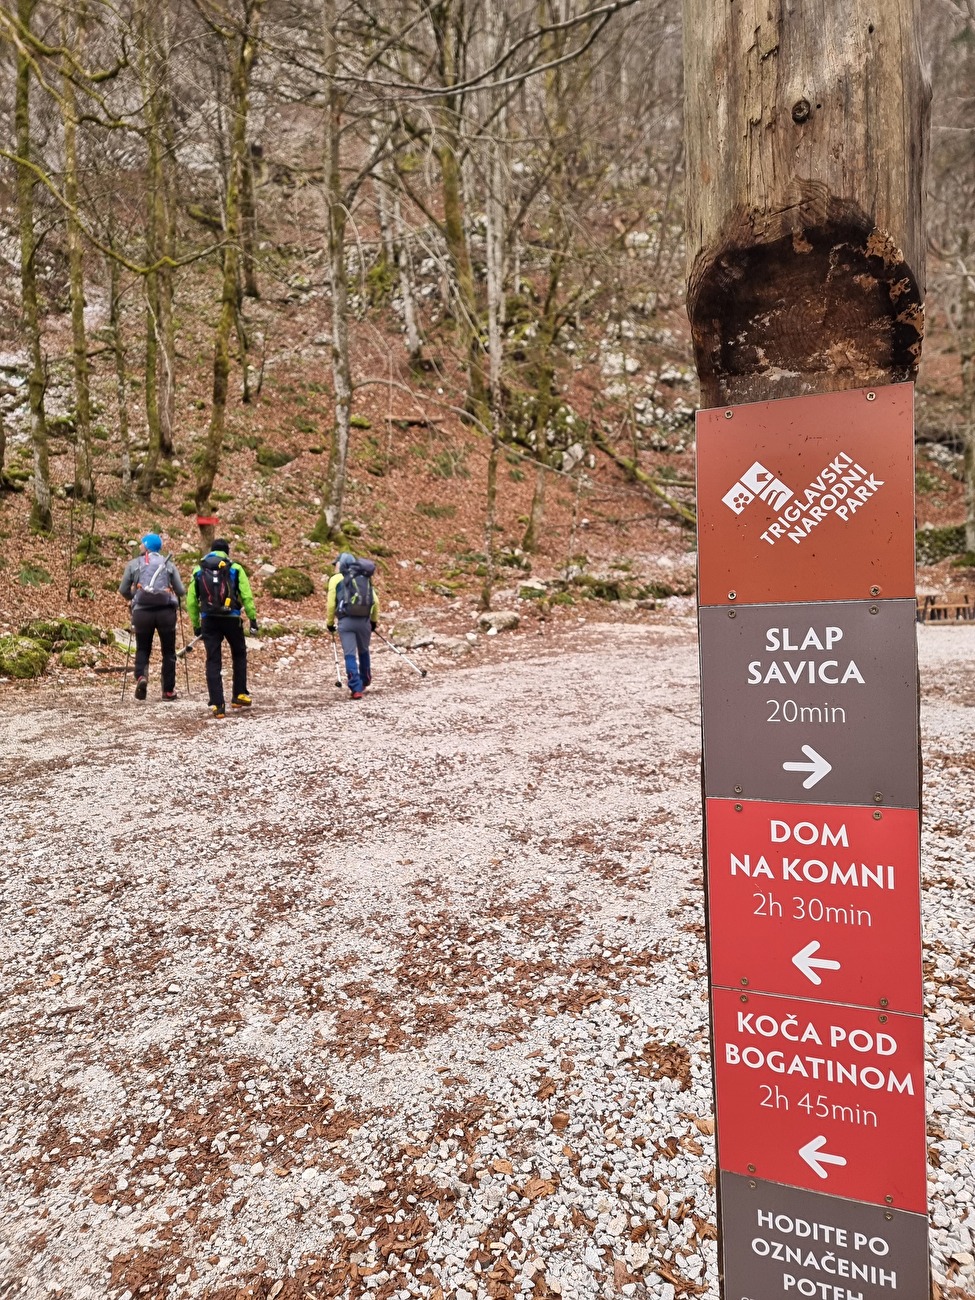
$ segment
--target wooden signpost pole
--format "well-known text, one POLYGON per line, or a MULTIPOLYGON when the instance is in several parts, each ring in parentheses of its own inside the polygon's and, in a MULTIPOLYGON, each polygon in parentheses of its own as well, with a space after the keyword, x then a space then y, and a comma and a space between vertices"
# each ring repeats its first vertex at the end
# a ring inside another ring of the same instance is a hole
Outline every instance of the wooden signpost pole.
POLYGON ((697 419, 698 547, 709 963, 715 1091, 722 1285, 725 1300, 768 1300, 777 1295, 863 1300, 928 1294, 928 1268, 919 874, 919 768, 913 572, 913 393, 923 331, 922 181, 928 98, 919 58, 917 1, 684 0, 689 266, 688 305, 704 406, 697 419))

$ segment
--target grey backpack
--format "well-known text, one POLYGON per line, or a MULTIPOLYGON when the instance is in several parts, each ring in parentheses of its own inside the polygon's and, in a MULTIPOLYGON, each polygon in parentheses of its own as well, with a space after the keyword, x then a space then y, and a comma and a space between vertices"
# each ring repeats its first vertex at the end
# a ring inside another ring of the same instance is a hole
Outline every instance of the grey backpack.
POLYGON ((135 588, 134 607, 142 609, 167 607, 176 603, 169 566, 169 559, 156 552, 148 552, 140 560, 135 588))

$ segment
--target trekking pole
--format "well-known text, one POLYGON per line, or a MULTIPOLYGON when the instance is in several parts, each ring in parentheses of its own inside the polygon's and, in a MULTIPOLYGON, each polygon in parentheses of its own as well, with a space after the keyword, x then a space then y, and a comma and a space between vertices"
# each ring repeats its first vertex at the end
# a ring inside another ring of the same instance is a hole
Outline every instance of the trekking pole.
POLYGON ((427 670, 416 665, 407 655, 384 636, 378 630, 374 633, 384 644, 407 662, 421 677, 425 678, 427 674, 427 670))
POLYGON ((342 685, 338 655, 335 640, 335 633, 331 633, 331 640, 335 670, 335 680, 334 684, 337 689, 342 689, 342 685))
POLYGON ((183 659, 185 672, 186 688, 187 697, 191 695, 188 665, 188 661, 186 657, 188 646, 185 634, 185 628, 181 601, 178 598, 177 605, 179 622, 183 647, 183 659))
POLYGON ((126 657, 120 696, 120 703, 124 701, 129 659, 131 651, 132 639, 132 632, 129 628, 128 635, 126 657))

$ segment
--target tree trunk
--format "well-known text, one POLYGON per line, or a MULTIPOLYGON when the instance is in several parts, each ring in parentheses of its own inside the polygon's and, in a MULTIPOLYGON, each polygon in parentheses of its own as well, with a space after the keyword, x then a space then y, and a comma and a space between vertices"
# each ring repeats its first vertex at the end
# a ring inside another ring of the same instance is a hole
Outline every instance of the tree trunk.
POLYGON ((256 275, 257 216, 254 173, 254 158, 259 155, 259 146, 252 143, 245 153, 242 177, 241 200, 241 232, 242 236, 241 265, 243 276, 243 292, 245 296, 255 299, 261 297, 256 275))
MULTIPOLYGON (((20 241, 21 302, 22 320, 30 357, 28 394, 33 461, 33 501, 30 518, 31 531, 49 534, 53 529, 49 472, 49 456, 44 404, 46 382, 41 342, 35 259, 38 244, 34 222, 34 176, 27 165, 17 167, 17 200, 20 241)), ((15 131, 18 156, 26 161, 32 156, 30 132, 30 62, 22 51, 18 49, 16 69, 15 106, 15 131)), ((30 31, 36 0, 18 0, 18 21, 25 31, 30 31)))
POLYGON ((969 265, 973 255, 969 252, 968 232, 964 232, 962 242, 959 348, 962 386, 962 405, 964 446, 963 477, 965 493, 965 551, 975 554, 975 265, 969 265))
MULTIPOLYGON (((230 146, 225 206, 225 239, 220 315, 215 333, 211 415, 205 443, 199 463, 194 497, 198 515, 206 516, 210 508, 210 498, 219 463, 224 437, 230 364, 230 339, 235 323, 238 306, 238 267, 240 236, 240 189, 245 158, 251 72, 257 51, 257 36, 262 0, 247 0, 241 30, 234 35, 231 74, 231 103, 230 146)), ((212 528, 201 524, 201 533, 205 544, 212 542, 212 528)))
MULTIPOLYGON (((144 106, 144 122, 147 154, 145 255, 147 265, 151 267, 157 262, 165 245, 165 219, 163 185, 162 143, 160 139, 158 65, 154 47, 154 35, 147 0, 143 0, 138 20, 139 56, 139 73, 144 106)), ((153 269, 144 276, 145 320, 145 339, 144 397, 147 428, 147 447, 138 483, 137 494, 143 501, 150 501, 162 446, 159 385, 160 301, 159 270, 153 269)))
POLYGON ((399 196, 397 194, 393 203, 393 219, 400 295, 403 302, 404 319, 409 360, 412 368, 419 369, 423 363, 422 348, 422 337, 419 329, 413 280, 413 272, 409 247, 406 235, 399 196))
POLYGON ((124 496, 129 497, 132 489, 132 475, 128 412, 128 382, 126 358, 121 319, 121 274, 119 265, 115 258, 109 257, 109 289, 110 333, 114 359, 116 383, 116 403, 120 448, 121 483, 124 496))
POLYGON ((920 62, 917 0, 818 0, 801 8, 791 0, 739 0, 734 4, 684 0, 685 54, 687 169, 688 307, 704 404, 715 405, 834 390, 914 378, 923 335, 924 232, 920 212, 929 94, 920 62))
MULTIPOLYGON (((177 148, 170 60, 171 40, 169 7, 161 6, 161 44, 156 61, 157 105, 155 124, 163 147, 158 162, 158 231, 161 256, 175 261, 177 204, 176 155, 177 148)), ((176 339, 174 306, 175 288, 175 267, 163 264, 158 270, 158 348, 159 442, 160 455, 169 461, 175 453, 174 434, 176 398, 176 339)))
POLYGON ((340 157, 344 95, 336 81, 339 65, 335 0, 325 0, 323 7, 323 49, 327 91, 325 114, 324 168, 327 211, 332 323, 332 361, 334 396, 334 422, 328 460, 322 517, 327 537, 336 537, 340 532, 349 453, 352 389, 349 350, 348 289, 345 242, 346 222, 346 197, 342 188, 340 157))
MULTIPOLYGON (((76 465, 74 491, 75 500, 95 501, 91 446, 91 406, 90 373, 85 317, 85 289, 82 233, 78 220, 77 108, 75 85, 65 70, 61 86, 62 123, 64 136, 64 194, 68 208, 67 235, 70 310, 72 333, 72 354, 75 394, 76 465)), ((75 35, 74 54, 81 60, 84 47, 84 29, 79 20, 75 35)), ((66 48, 71 48, 71 38, 66 17, 62 17, 62 41, 66 48)))
POLYGON ((443 233, 452 266, 454 283, 454 310, 465 351, 468 374, 467 408, 483 428, 490 426, 489 383, 486 371, 476 284, 465 229, 465 211, 461 162, 462 143, 460 99, 451 89, 458 81, 457 52, 459 19, 450 0, 446 0, 439 8, 436 32, 442 84, 446 90, 440 101, 436 120, 439 144, 436 150, 441 173, 443 220, 443 233))

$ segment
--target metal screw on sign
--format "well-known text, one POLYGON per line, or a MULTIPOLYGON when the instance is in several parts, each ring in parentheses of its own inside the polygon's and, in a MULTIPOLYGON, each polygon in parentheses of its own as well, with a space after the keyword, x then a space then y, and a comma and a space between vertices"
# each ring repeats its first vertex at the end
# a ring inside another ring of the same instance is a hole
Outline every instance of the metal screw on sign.
POLYGON ((876 822, 882 820, 882 813, 876 810, 873 814, 873 818, 876 822))
POLYGON ((876 400, 876 392, 868 391, 865 396, 867 401, 872 401, 876 400))
POLYGON ((883 796, 881 792, 876 792, 873 797, 875 802, 879 803, 883 801, 883 796))
POLYGON ((734 793, 739 795, 742 793, 743 787, 740 785, 736 785, 734 788, 734 793))
POLYGON ((884 1024, 888 1022, 888 1016, 884 1015, 878 1015, 878 1022, 884 1024))
POLYGON ((879 613, 879 606, 873 605, 869 607, 869 612, 871 615, 875 615, 879 613))
POLYGON ((748 978, 742 977, 739 982, 744 986, 748 986, 749 982, 748 978))
POLYGON ((737 597, 737 592, 734 590, 728 592, 728 600, 735 600, 737 597))
POLYGON ((748 1164, 747 1168, 750 1173, 756 1172, 756 1166, 753 1164, 748 1164))
POLYGON ((892 1221, 893 1217, 892 1213, 885 1211, 884 1216, 885 1221, 892 1221))
POLYGON ((882 590, 880 586, 876 585, 870 587, 870 595, 875 597, 880 595, 882 590))
POLYGON ((740 999, 739 999, 741 1003, 747 1003, 748 999, 747 995, 742 994, 744 995, 740 995, 740 999))
POLYGON ((879 1004, 884 1007, 887 1007, 889 1004, 889 1000, 886 998, 882 998, 879 1000, 879 1004))
POLYGON ((726 410, 723 416, 727 419, 732 419, 734 414, 733 410, 726 410))
POLYGON ((732 619, 736 618, 737 611, 733 609, 728 611, 728 618, 732 619))
POLYGON ((739 804, 735 804, 733 809, 737 812, 743 811, 743 805, 739 804))
MULTIPOLYGON (((753 1190, 757 1188, 757 1182, 754 1180, 749 1180, 749 1188, 753 1190)), ((888 1216, 891 1217, 893 1216, 888 1216)))
POLYGON ((886 1195, 884 1199, 885 1199, 885 1203, 892 1205, 894 1201, 894 1197, 891 1195, 886 1195))

